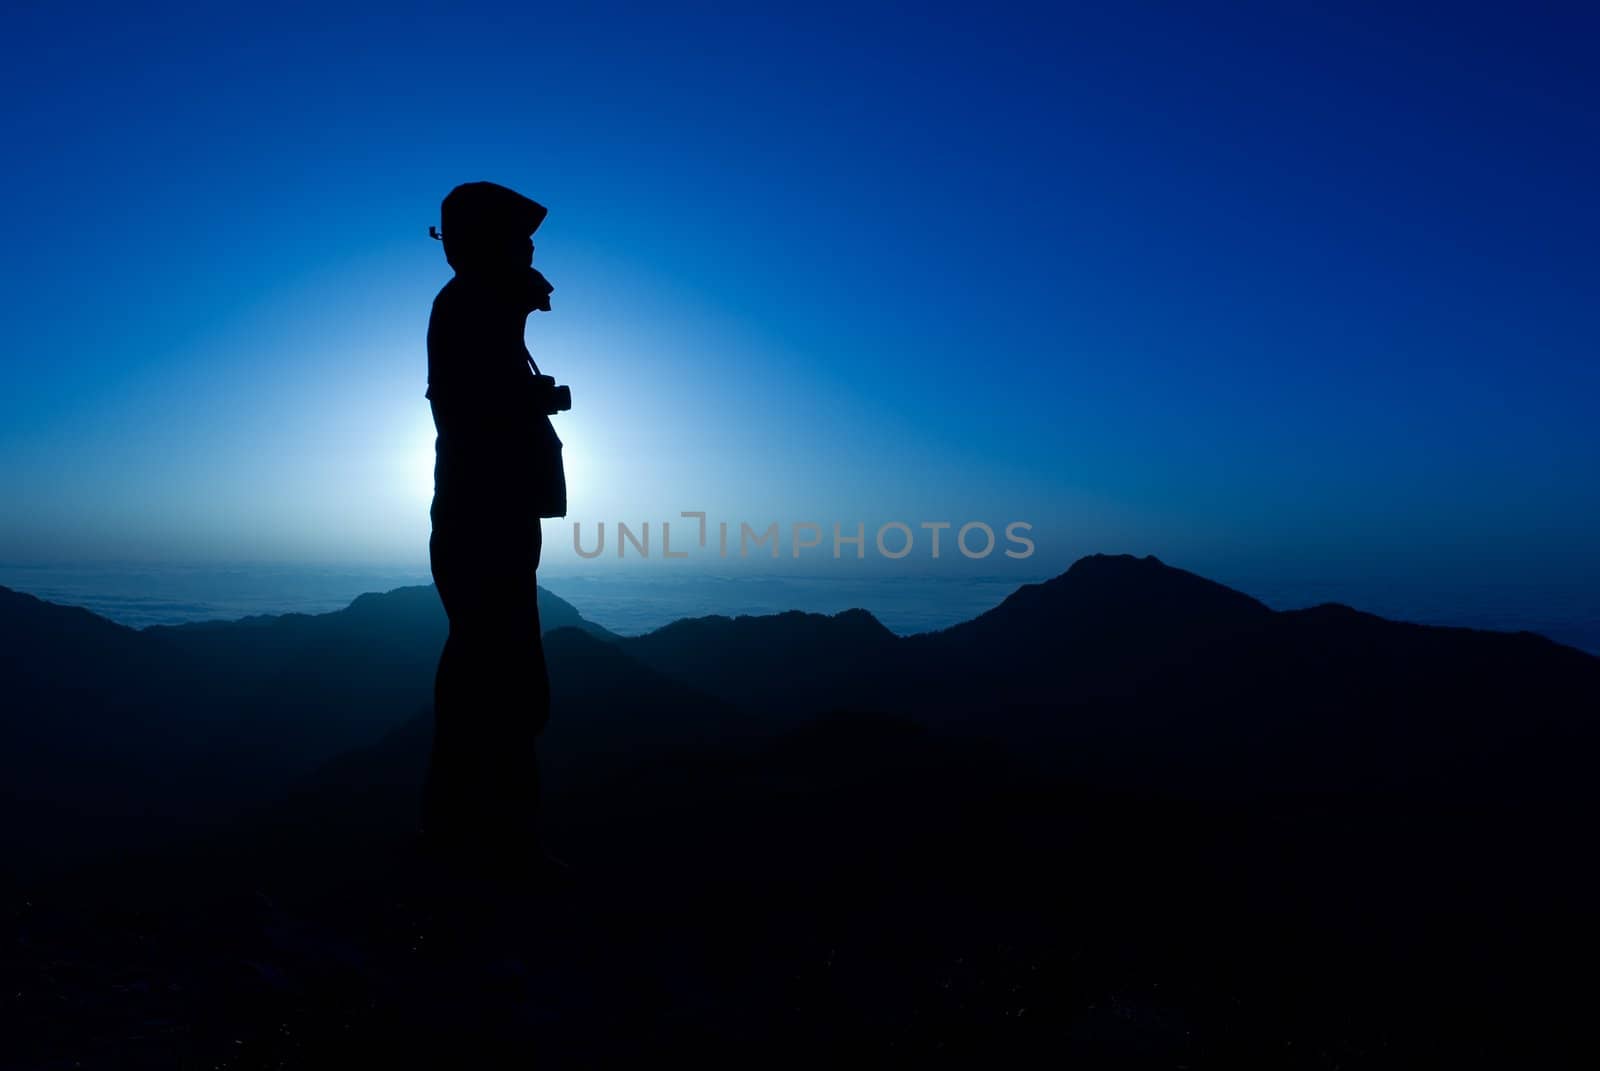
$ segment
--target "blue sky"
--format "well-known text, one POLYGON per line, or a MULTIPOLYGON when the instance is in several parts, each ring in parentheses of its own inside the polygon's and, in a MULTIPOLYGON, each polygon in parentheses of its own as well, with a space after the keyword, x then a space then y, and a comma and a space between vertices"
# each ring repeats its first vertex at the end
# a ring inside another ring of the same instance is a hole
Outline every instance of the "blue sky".
MULTIPOLYGON (((555 284, 554 310, 529 322, 535 358, 574 389, 575 409, 562 417, 575 521, 661 521, 690 508, 749 522, 1031 521, 1038 558, 982 566, 1043 575, 1093 550, 1151 553, 1198 570, 1431 571, 1446 581, 1487 569, 1600 576, 1599 210, 1600 102, 1590 53, 1597 19, 1574 8, 1368 5, 1332 14, 1284 4, 905 8, 860 4, 763 16, 570 5, 532 16, 524 6, 345 16, 330 6, 158 14, 40 8, 7 14, 5 209, 6 389, 0 392, 0 560, 424 562, 431 453, 423 339, 430 300, 449 272, 426 230, 451 185, 480 178, 510 184, 551 207, 536 261, 555 284)), ((551 568, 572 564, 568 529, 550 525, 551 568)))

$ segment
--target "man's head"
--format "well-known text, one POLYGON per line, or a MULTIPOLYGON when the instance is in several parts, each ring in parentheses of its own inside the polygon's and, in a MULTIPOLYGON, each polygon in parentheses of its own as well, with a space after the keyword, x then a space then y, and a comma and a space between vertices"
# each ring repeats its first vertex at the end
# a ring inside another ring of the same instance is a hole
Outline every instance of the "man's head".
POLYGON ((510 189, 490 182, 474 182, 458 186, 446 196, 441 206, 441 235, 447 260, 457 272, 490 273, 527 271, 531 264, 533 248, 531 237, 547 215, 547 209, 510 189))

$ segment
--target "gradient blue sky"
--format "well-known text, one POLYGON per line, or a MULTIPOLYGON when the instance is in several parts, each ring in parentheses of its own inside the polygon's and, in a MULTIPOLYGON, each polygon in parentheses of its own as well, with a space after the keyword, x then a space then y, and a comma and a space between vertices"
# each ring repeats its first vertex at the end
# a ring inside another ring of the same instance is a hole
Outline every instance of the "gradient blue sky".
MULTIPOLYGON (((535 358, 574 387, 576 409, 563 417, 575 520, 658 521, 690 508, 753 522, 1032 521, 1039 557, 986 568, 1043 575, 1092 550, 1148 552, 1197 570, 1434 571, 1445 580, 1487 569, 1600 576, 1600 215, 1594 8, 1361 5, 1333 15, 1287 5, 853 6, 760 16, 565 5, 344 17, 328 6, 156 15, 52 5, 5 15, 5 389, 0 392, 0 560, 424 562, 431 453, 423 339, 430 300, 449 272, 426 230, 451 185, 481 178, 511 184, 550 206, 536 261, 555 283, 554 312, 529 322, 535 358)), ((551 568, 571 564, 569 530, 550 525, 551 568)))

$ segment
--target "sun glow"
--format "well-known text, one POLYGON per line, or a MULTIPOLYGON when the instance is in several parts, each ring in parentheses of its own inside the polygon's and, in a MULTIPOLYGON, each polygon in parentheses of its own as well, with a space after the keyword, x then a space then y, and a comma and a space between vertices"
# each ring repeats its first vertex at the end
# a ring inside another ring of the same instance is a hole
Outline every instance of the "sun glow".
POLYGON ((425 418, 412 438, 404 456, 402 479, 407 499, 426 505, 431 503, 434 489, 435 433, 431 420, 425 418))

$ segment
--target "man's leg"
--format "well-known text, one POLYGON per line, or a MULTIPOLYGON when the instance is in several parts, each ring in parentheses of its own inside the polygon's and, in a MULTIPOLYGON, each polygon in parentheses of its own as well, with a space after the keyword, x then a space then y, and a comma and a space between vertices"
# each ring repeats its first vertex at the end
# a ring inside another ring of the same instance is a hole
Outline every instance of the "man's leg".
POLYGON ((548 672, 540 637, 536 571, 541 549, 538 529, 515 538, 474 541, 469 547, 435 534, 431 547, 435 580, 451 626, 435 681, 435 738, 424 802, 424 827, 491 864, 521 865, 523 857, 538 854, 539 781, 535 741, 547 722, 550 702, 548 672))
POLYGON ((492 802, 488 794, 493 775, 484 758, 496 745, 489 735, 489 714, 497 701, 494 674, 496 666, 492 583, 488 583, 470 546, 436 533, 429 545, 435 585, 450 624, 436 674, 434 690, 434 736, 423 802, 424 835, 444 847, 462 849, 481 836, 492 802))
POLYGON ((497 797, 509 850, 519 853, 538 851, 540 786, 536 744, 549 716, 550 688, 538 614, 536 570, 541 552, 540 532, 536 526, 514 548, 501 592, 499 636, 504 646, 499 651, 498 693, 493 701, 497 719, 494 734, 501 744, 497 751, 497 797))

